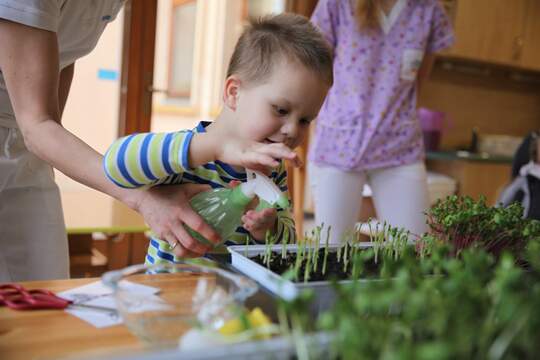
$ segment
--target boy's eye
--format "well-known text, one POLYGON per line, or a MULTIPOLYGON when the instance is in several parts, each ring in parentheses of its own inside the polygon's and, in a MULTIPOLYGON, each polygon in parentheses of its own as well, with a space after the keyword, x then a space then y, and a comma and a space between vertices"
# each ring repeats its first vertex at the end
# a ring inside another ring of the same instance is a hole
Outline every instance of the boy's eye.
POLYGON ((305 125, 309 125, 311 121, 309 120, 311 119, 305 118, 301 118, 300 121, 301 124, 305 125))
POLYGON ((289 113, 287 109, 279 107, 280 106, 274 106, 274 111, 280 116, 285 116, 289 113))

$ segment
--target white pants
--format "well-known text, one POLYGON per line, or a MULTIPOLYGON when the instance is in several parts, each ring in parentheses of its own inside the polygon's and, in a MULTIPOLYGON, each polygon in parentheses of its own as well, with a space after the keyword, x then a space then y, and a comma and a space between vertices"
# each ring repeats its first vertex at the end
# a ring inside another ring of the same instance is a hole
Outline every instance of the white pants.
POLYGON ((59 190, 54 181, 53 169, 26 149, 20 130, 0 127, 0 282, 50 279, 69 278, 69 259, 67 238, 61 204, 59 190))
POLYGON ((427 172, 424 163, 385 168, 361 172, 348 172, 332 167, 323 167, 310 163, 308 169, 310 182, 315 208, 315 218, 316 224, 324 223, 326 227, 331 225, 330 243, 339 243, 346 232, 353 229, 358 220, 361 204, 363 187, 366 182, 371 186, 374 205, 377 213, 377 219, 381 222, 385 221, 395 227, 402 227, 409 230, 414 234, 420 235, 428 230, 423 212, 428 208, 427 172))

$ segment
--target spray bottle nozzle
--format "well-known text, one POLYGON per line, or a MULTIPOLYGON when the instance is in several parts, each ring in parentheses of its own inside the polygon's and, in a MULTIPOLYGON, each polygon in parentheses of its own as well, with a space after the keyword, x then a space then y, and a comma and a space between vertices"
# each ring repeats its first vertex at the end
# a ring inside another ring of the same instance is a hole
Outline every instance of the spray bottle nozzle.
POLYGON ((246 169, 247 175, 247 182, 240 185, 243 193, 247 196, 250 197, 257 195, 259 199, 259 204, 258 209, 280 206, 279 207, 287 210, 290 206, 287 196, 281 191, 277 185, 264 174, 254 170, 246 169))

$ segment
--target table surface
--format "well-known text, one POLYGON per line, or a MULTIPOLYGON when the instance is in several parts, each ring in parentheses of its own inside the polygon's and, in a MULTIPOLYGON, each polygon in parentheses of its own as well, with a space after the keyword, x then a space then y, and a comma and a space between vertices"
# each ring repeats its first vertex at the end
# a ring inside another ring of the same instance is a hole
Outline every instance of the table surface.
MULTIPOLYGON (((6 307, 0 307, 0 358, 4 360, 19 359, 57 359, 63 357, 70 357, 89 356, 98 358, 107 355, 122 354, 142 350, 146 347, 123 325, 120 325, 99 329, 62 310, 42 310, 20 311, 13 310, 6 307)), ((94 278, 26 282, 22 283, 28 289, 34 288, 47 289, 56 293, 87 284, 100 279, 94 278)), ((178 274, 174 274, 174 296, 182 297, 182 293, 193 290, 197 283, 198 275, 189 275, 181 278, 182 286, 178 286, 178 274)), ((161 279, 152 282, 152 286, 158 287, 169 295, 172 282, 166 275, 160 275, 161 279)), ((191 302, 191 297, 185 296, 187 302, 191 302)))
MULTIPOLYGON (((95 349, 98 345, 100 350, 115 349, 123 347, 141 348, 139 341, 123 326, 116 326, 102 329, 98 329, 87 323, 61 310, 49 310, 17 311, 3 306, 0 310, 0 352, 2 359, 30 359, 41 358, 48 359, 57 358, 70 354, 78 354, 95 349)), ((22 284, 28 288, 41 288, 50 290, 54 292, 59 292, 83 285, 98 280, 94 278, 61 280, 26 282, 22 284)))
MULTIPOLYGON (((129 332, 125 325, 120 325, 98 329, 80 319, 61 310, 47 310, 17 311, 4 307, 0 307, 0 359, 4 360, 19 359, 57 359, 61 357, 71 358, 85 356, 104 358, 105 354, 112 355, 124 354, 144 350, 146 346, 129 332)), ((47 289, 57 293, 93 282, 100 278, 77 279, 23 282, 22 285, 29 289, 34 288, 47 289)), ((175 291, 173 297, 182 296, 181 292, 193 292, 197 283, 198 275, 190 275, 181 280, 183 285, 178 287, 178 279, 174 278, 174 283, 166 276, 160 279, 153 278, 153 282, 148 285, 160 288, 164 292, 171 289, 173 283, 175 291)), ((273 321, 277 323, 277 304, 272 296, 265 290, 261 288, 258 292, 246 300, 245 304, 247 308, 260 307, 273 321)), ((234 268, 230 267, 230 254, 215 254, 211 257, 224 269, 235 272, 234 268)), ((191 300, 191 296, 186 296, 186 307, 191 300)))

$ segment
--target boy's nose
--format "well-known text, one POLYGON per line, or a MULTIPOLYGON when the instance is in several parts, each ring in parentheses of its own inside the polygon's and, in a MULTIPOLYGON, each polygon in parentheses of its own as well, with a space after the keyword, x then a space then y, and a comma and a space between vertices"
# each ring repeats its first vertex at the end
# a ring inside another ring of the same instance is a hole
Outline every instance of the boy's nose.
POLYGON ((298 126, 297 121, 292 120, 294 121, 289 121, 284 125, 282 129, 282 133, 288 138, 296 138, 298 134, 298 126))

